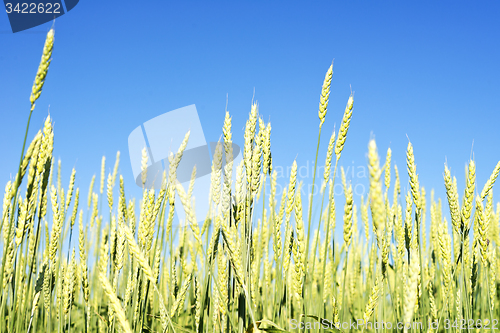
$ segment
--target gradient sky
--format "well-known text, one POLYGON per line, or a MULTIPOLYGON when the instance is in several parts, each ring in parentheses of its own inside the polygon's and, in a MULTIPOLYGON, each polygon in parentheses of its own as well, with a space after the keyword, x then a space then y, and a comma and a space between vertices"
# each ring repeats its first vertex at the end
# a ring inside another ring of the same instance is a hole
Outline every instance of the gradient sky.
MULTIPOLYGON (((334 127, 338 129, 351 88, 355 91, 353 116, 340 165, 358 170, 366 166, 368 140, 375 137, 383 161, 388 146, 393 150, 393 162, 400 168, 403 192, 408 188, 405 163, 405 153, 409 138, 413 144, 421 185, 446 201, 442 174, 446 160, 457 179, 461 198, 464 185, 464 167, 472 155, 476 161, 478 185, 481 189, 500 157, 499 139, 500 101, 500 1, 349 1, 306 2, 278 1, 134 1, 82 1, 70 12, 57 19, 53 59, 41 97, 36 105, 29 137, 33 137, 49 111, 55 122, 55 157, 62 160, 64 185, 68 182, 72 166, 77 168, 77 182, 85 199, 91 175, 99 175, 101 156, 106 155, 110 172, 117 150, 122 152, 120 169, 130 194, 138 194, 133 181, 127 143, 128 136, 133 129, 153 117, 190 104, 196 104, 207 141, 217 141, 221 134, 227 95, 228 109, 233 117, 233 136, 235 143, 242 145, 243 129, 254 93, 264 120, 272 122, 272 148, 275 167, 290 165, 296 157, 306 184, 311 182, 319 122, 317 112, 321 85, 328 67, 334 59, 330 103, 324 126, 319 162, 324 162, 328 139, 334 127)), ((12 35, 6 13, 0 16, 0 112, 2 117, 0 183, 4 184, 15 175, 28 113, 31 86, 39 63, 45 35, 52 22, 12 35)), ((356 173, 352 184, 366 184, 367 180, 356 173)))

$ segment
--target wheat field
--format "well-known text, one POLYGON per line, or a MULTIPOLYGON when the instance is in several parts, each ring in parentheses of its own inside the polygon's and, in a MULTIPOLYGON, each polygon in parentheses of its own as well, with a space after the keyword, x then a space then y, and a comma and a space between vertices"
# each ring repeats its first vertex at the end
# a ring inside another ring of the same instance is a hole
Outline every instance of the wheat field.
MULTIPOLYGON (((327 152, 320 152, 321 129, 327 115, 332 69, 330 65, 320 93, 318 141, 312 186, 320 187, 319 195, 302 198, 302 183, 297 181, 297 164, 293 161, 290 178, 282 193, 276 191, 277 175, 271 159, 271 126, 262 120, 256 104, 252 105, 244 132, 243 158, 240 165, 233 165, 231 117, 227 112, 222 129, 223 137, 213 157, 210 198, 196 198, 210 201, 209 211, 203 224, 197 222, 192 194, 196 173, 194 168, 189 187, 185 188, 177 181, 176 172, 189 138, 188 132, 178 151, 170 156, 170 168, 159 191, 145 188, 147 173, 147 154, 143 154, 142 198, 127 198, 123 177, 118 174, 119 152, 110 175, 106 175, 106 158, 102 159, 100 177, 91 179, 87 197, 80 196, 80 189, 75 187, 76 170, 72 171, 68 187, 62 186, 60 161, 56 164, 53 157, 54 133, 50 115, 34 138, 28 138, 29 119, 16 178, 5 185, 1 224, 1 273, 0 332, 250 332, 265 331, 270 333, 291 332, 478 332, 498 329, 500 276, 500 203, 493 203, 493 186, 500 170, 499 161, 485 185, 477 184, 475 160, 468 161, 465 188, 459 191, 456 179, 445 165, 443 183, 434 186, 445 186, 447 198, 438 200, 420 184, 412 144, 408 143, 406 154, 410 191, 402 194, 398 168, 391 164, 391 149, 381 156, 374 140, 368 143, 369 194, 365 198, 356 198, 342 168, 338 167, 353 113, 353 96, 349 95, 339 131, 330 137, 327 152), (339 172, 345 199, 345 207, 335 207, 333 187, 339 172), (180 196, 187 221, 175 228, 175 195, 180 196), (321 204, 320 216, 313 221, 311 208, 314 202, 321 204), (325 156, 322 174, 317 174, 318 156, 325 156), (335 229, 342 230, 343 238, 339 240, 334 237, 335 229), (336 221, 337 210, 343 210, 342 220, 336 221)), ((31 94, 30 120, 50 66, 55 31, 49 30, 31 94)))

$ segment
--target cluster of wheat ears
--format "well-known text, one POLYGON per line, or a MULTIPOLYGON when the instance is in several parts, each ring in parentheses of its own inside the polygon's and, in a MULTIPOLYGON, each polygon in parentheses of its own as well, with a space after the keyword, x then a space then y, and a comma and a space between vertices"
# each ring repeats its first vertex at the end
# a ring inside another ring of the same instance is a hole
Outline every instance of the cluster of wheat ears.
MULTIPOLYGON (((142 200, 127 199, 122 175, 117 178, 119 153, 112 172, 106 176, 103 156, 99 190, 94 188, 95 175, 91 181, 86 202, 81 202, 73 169, 67 190, 61 184, 61 165, 54 169, 52 119, 47 117, 43 126, 25 150, 29 119, 17 175, 5 188, 0 229, 2 234, 0 332, 229 332, 350 331, 341 324, 349 321, 382 322, 420 322, 424 327, 404 325, 403 331, 475 331, 494 327, 499 315, 499 287, 500 203, 494 210, 492 188, 500 170, 500 161, 480 192, 476 185, 474 160, 468 162, 465 191, 460 201, 456 180, 445 165, 444 178, 452 229, 448 227, 441 200, 435 201, 432 192, 429 199, 419 183, 412 145, 407 148, 408 193, 400 193, 399 169, 391 166, 391 149, 381 165, 375 141, 368 144, 369 194, 360 200, 359 208, 354 203, 352 186, 340 167, 345 203, 342 223, 337 224, 333 190, 338 166, 352 116, 353 95, 348 100, 338 134, 330 137, 322 176, 314 174, 312 186, 319 182, 320 218, 312 222, 313 195, 308 196, 308 211, 304 213, 296 162, 292 166, 289 182, 282 193, 276 193, 277 174, 272 165, 270 142, 271 127, 259 117, 257 105, 252 105, 245 133, 242 164, 233 166, 231 117, 226 113, 223 129, 223 141, 218 145, 213 158, 210 198, 210 208, 204 223, 198 225, 192 195, 196 169, 186 190, 177 180, 176 171, 189 138, 189 132, 175 155, 171 153, 169 173, 164 173, 161 190, 143 188, 142 200), (176 194, 181 198, 187 221, 180 227, 173 227, 176 194), (341 326, 308 326, 304 323, 326 320, 341 326), (343 229, 343 241, 335 242, 335 227, 343 229), (302 328, 292 327, 291 319, 304 324, 302 328), (430 215, 430 231, 426 232, 426 214, 430 215), (358 230, 358 213, 362 218, 358 230), (232 185, 233 171, 237 181, 232 185)), ((49 30, 32 90, 30 118, 43 87, 51 59, 55 31, 49 30)), ((326 117, 332 74, 332 65, 326 73, 320 96, 317 159, 322 126, 326 117)), ((145 185, 147 177, 147 155, 144 150, 142 181, 145 185)), ((392 331, 365 325, 361 331, 392 331)))

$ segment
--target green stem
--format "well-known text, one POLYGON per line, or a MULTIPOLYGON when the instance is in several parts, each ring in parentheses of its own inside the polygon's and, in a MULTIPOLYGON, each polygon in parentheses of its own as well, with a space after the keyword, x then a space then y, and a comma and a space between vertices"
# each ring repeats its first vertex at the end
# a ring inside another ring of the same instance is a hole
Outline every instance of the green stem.
MULTIPOLYGON (((463 278, 461 282, 464 292, 464 297, 461 297, 461 302, 465 302, 465 314, 466 320, 468 323, 469 313, 469 298, 467 290, 467 287, 466 274, 464 262, 465 252, 464 241, 465 235, 462 235, 461 240, 461 249, 462 253, 461 258, 461 262, 462 274, 463 278)), ((467 329, 468 333, 470 331, 467 324, 467 329)))
MULTIPOLYGON (((328 212, 327 219, 326 224, 327 222, 327 229, 326 233, 329 237, 330 238, 330 224, 329 222, 331 217, 330 214, 331 206, 334 199, 334 197, 335 193, 333 189, 332 194, 332 195, 329 199, 328 212)), ((325 244, 324 255, 323 269, 322 271, 324 275, 326 275, 325 268, 326 270, 326 265, 329 239, 327 239, 325 244)), ((338 159, 336 159, 336 161, 334 169, 332 185, 330 185, 334 188, 338 159)), ((322 285, 321 288, 321 298, 323 301, 324 289, 324 285, 322 285)), ((335 236, 335 230, 332 230, 332 235, 334 239, 335 236)), ((335 250, 332 246, 332 251, 334 252, 335 250)), ((333 218, 335 219, 335 215, 333 218)), ((326 192, 326 187, 325 190, 326 192)), ((334 259, 333 257, 332 260, 334 259)))
POLYGON ((488 264, 487 269, 486 276, 487 294, 488 302, 488 306, 490 317, 490 323, 493 323, 493 316, 491 300, 490 292, 490 288, 489 283, 490 285, 489 277, 490 279, 490 267, 488 264))
POLYGON ((422 299, 419 305, 419 307, 421 319, 424 323, 428 322, 427 320, 427 316, 424 315, 423 304, 427 304, 425 297, 426 297, 426 294, 423 289, 424 280, 423 259, 423 254, 421 242, 420 228, 422 210, 420 207, 418 210, 416 225, 417 225, 417 238, 419 250, 420 272, 420 286, 422 294, 422 299))
POLYGON ((344 318, 345 310, 345 287, 347 274, 348 262, 348 247, 347 245, 345 251, 346 253, 344 265, 344 276, 343 280, 342 297, 342 301, 341 316, 340 320, 342 321, 346 319, 344 318))
MULTIPOLYGON (((321 134, 321 124, 319 128, 319 129, 317 145, 315 159, 314 169, 313 176, 312 189, 309 200, 308 219, 308 229, 306 243, 306 257, 305 255, 306 260, 308 259, 309 245, 310 234, 311 228, 312 206, 313 202, 313 197, 315 186, 315 182, 317 167, 317 163, 319 150, 321 134)), ((307 277, 307 272, 306 275, 307 277)))

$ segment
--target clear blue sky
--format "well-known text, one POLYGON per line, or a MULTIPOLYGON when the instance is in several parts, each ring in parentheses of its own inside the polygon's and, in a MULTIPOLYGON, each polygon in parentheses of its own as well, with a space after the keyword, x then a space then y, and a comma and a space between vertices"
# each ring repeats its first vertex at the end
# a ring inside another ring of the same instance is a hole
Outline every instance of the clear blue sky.
MULTIPOLYGON (((123 154, 120 168, 130 193, 135 193, 127 145, 128 134, 136 127, 157 115, 195 103, 208 141, 217 141, 221 133, 227 94, 229 98, 228 108, 233 117, 234 143, 242 144, 243 130, 254 92, 264 119, 272 122, 272 147, 275 166, 288 166, 296 157, 300 167, 314 159, 318 127, 317 111, 321 86, 327 68, 335 58, 332 89, 319 160, 323 164, 328 138, 335 125, 338 129, 351 86, 355 93, 353 118, 340 165, 358 168, 366 165, 367 144, 371 137, 375 137, 382 157, 389 146, 402 174, 402 189, 407 188, 405 154, 408 138, 413 142, 420 181, 429 194, 434 187, 438 196, 445 200, 442 172, 446 160, 457 178, 461 197, 464 184, 464 167, 472 153, 477 162, 477 182, 481 188, 500 157, 499 139, 500 101, 500 1, 348 1, 315 2, 255 1, 182 2, 176 1, 82 1, 70 12, 57 20, 53 59, 42 95, 37 103, 29 138, 33 137, 49 110, 55 122, 55 156, 62 159, 64 182, 66 186, 73 166, 77 168, 77 185, 81 187, 85 198, 91 176, 99 173, 101 156, 106 155, 110 171, 117 149, 123 154)), ((0 13, 0 110, 2 117, 0 179, 1 188, 16 170, 28 111, 30 90, 40 58, 45 36, 52 22, 15 35, 11 33, 6 13, 0 13)), ((366 179, 353 179, 353 183, 366 183, 366 179)))

